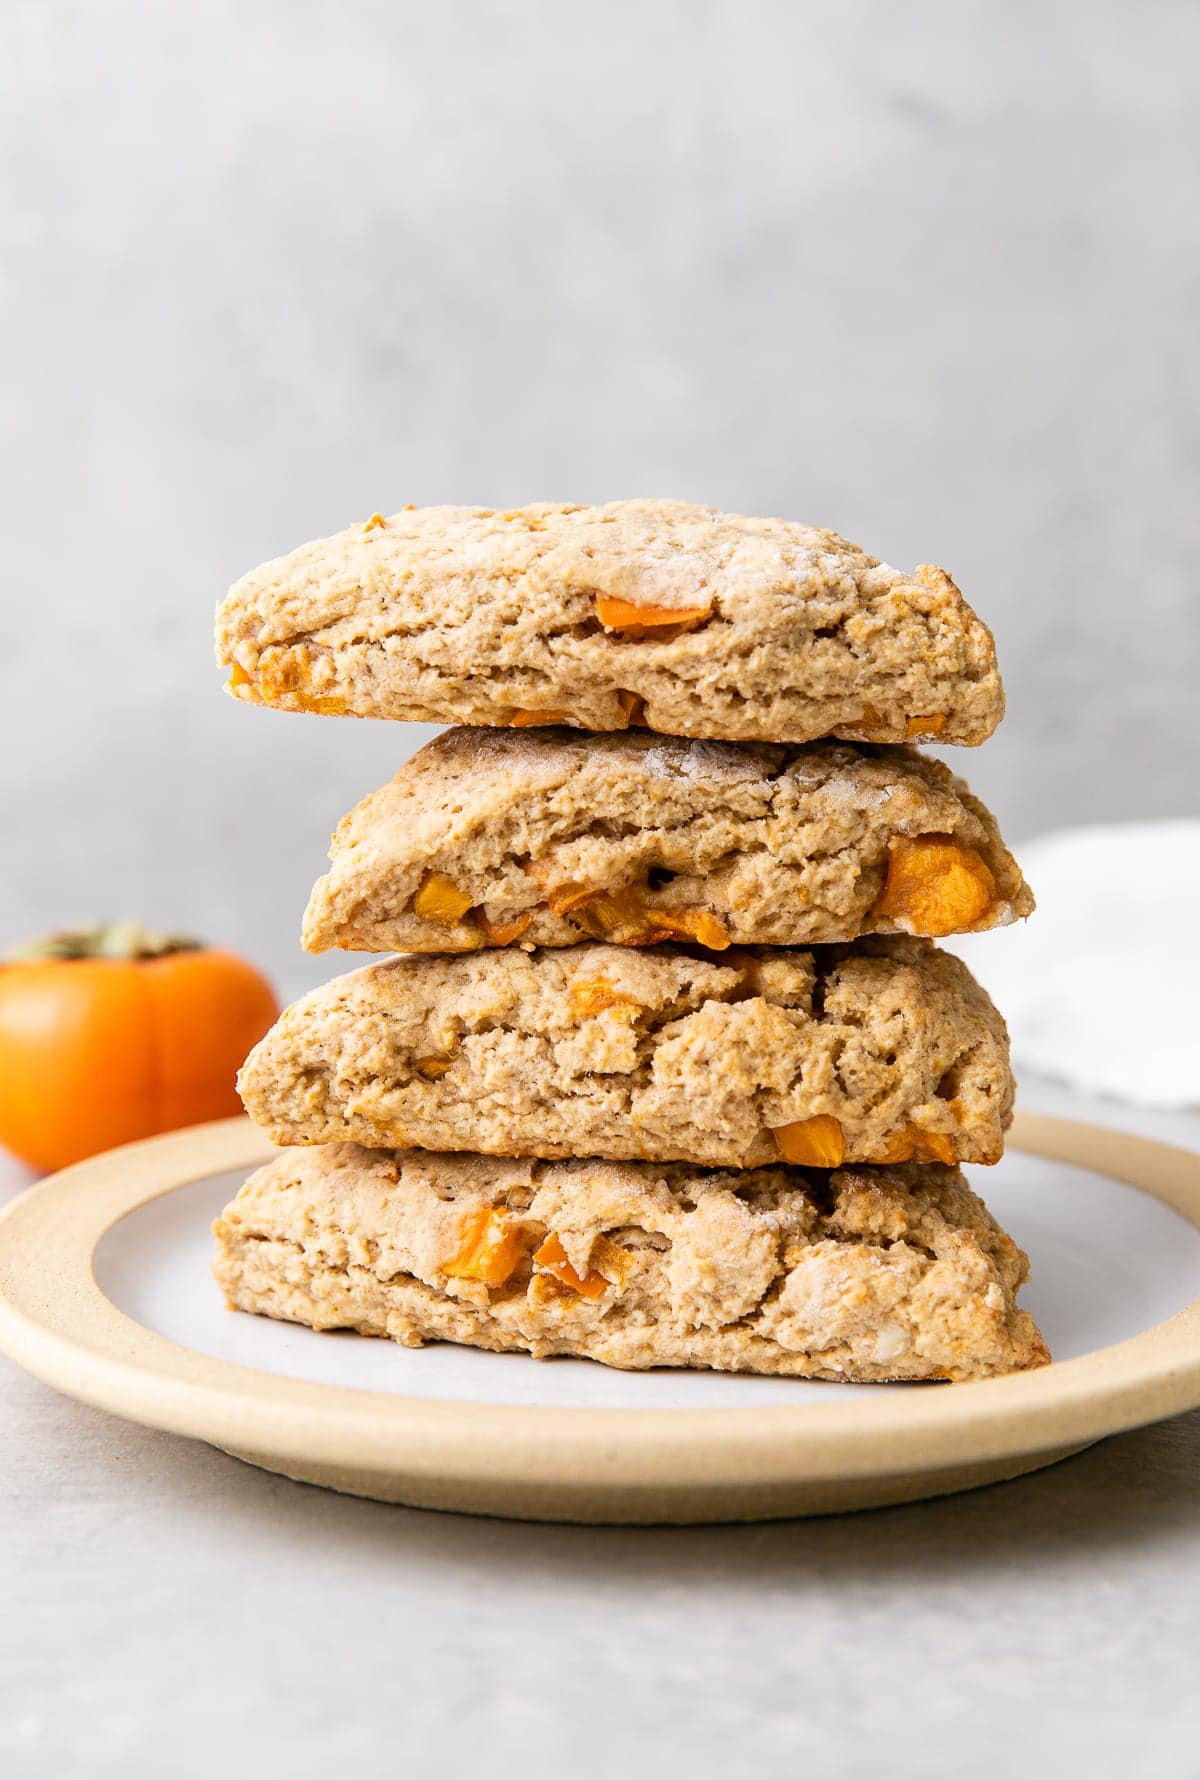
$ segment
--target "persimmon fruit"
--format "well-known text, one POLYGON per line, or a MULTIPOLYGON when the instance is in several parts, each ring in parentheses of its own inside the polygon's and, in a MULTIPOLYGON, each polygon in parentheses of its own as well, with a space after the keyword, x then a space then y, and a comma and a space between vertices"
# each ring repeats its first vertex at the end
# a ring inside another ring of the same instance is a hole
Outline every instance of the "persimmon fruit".
POLYGON ((0 1144, 34 1167, 54 1170, 130 1140, 238 1113, 236 1074, 249 1049, 261 1038, 280 1011, 272 987, 258 970, 237 955, 187 939, 159 937, 130 922, 56 935, 0 962, 0 1144))

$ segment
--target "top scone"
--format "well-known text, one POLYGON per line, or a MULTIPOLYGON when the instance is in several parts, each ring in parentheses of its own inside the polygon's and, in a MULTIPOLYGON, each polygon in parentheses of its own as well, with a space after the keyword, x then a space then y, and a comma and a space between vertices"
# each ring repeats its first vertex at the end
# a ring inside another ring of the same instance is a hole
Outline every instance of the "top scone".
POLYGON ((925 565, 904 576, 833 533, 775 519, 746 518, 676 501, 622 501, 599 507, 540 504, 508 512, 442 506, 379 516, 266 564, 237 581, 217 612, 217 651, 234 697, 287 710, 492 726, 570 724, 602 732, 636 725, 684 737, 800 742, 827 736, 890 743, 920 738, 974 745, 991 735, 1004 711, 992 637, 943 570, 925 565))

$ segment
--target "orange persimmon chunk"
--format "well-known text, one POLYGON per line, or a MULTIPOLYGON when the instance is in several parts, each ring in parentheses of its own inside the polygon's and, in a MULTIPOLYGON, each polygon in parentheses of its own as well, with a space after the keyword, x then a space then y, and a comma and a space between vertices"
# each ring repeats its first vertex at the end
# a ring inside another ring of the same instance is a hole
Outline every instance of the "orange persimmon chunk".
POLYGON ((518 708, 509 720, 509 727, 527 727, 565 725, 572 723, 572 712, 561 709, 538 710, 518 708))
POLYGON ((668 936, 690 939, 709 950, 725 951, 731 944, 727 930, 717 917, 703 910, 666 910, 654 908, 645 911, 645 919, 654 931, 652 940, 668 936))
POLYGON ((296 708, 310 714, 337 715, 345 715, 348 707, 345 699, 336 695, 308 695, 301 693, 296 695, 296 708))
POLYGON ((470 893, 460 890, 448 875, 439 871, 427 871, 412 899, 412 910, 420 918, 446 927, 459 924, 470 908, 473 901, 470 893))
POLYGON ((731 941, 722 921, 706 911, 693 909, 663 909, 646 906, 637 889, 631 886, 609 891, 569 883, 548 892, 547 903, 554 914, 572 919, 573 924, 595 939, 631 946, 645 946, 672 939, 691 940, 711 950, 724 951, 731 941))
POLYGON ((922 1130, 918 1127, 911 1127, 914 1134, 914 1156, 920 1160, 931 1160, 947 1166, 954 1166, 958 1160, 953 1140, 948 1134, 922 1130))
POLYGON ((228 687, 232 690, 242 687, 254 686, 255 682, 252 677, 237 660, 232 663, 228 687))
POLYGON ((672 939, 692 940, 710 950, 726 950, 731 942, 721 920, 705 911, 687 909, 669 910, 647 907, 631 885, 615 891, 590 890, 581 886, 568 885, 551 892, 547 900, 554 913, 571 918, 575 925, 595 939, 631 946, 645 946, 672 939))
POLYGON ((579 903, 571 917, 574 923, 593 938, 619 944, 634 946, 650 944, 672 936, 666 927, 656 928, 653 915, 645 909, 635 889, 628 886, 611 892, 602 892, 579 903))
MULTIPOLYGON (((894 731, 893 721, 885 717, 875 706, 863 705, 859 720, 850 726, 865 740, 879 740, 889 737, 894 731)), ((905 718, 904 731, 906 739, 933 739, 946 727, 947 717, 943 714, 931 714, 905 718)))
POLYGON ((574 884, 565 884, 549 891, 547 897, 547 905, 555 915, 566 916, 576 909, 598 898, 604 894, 602 890, 574 884))
POLYGON ((476 919, 490 943, 495 946, 507 946, 522 937, 532 923, 532 912, 523 913, 506 922, 492 922, 480 908, 476 913, 476 919))
POLYGON ((887 875, 883 890, 871 911, 873 916, 896 922, 910 932, 931 937, 941 937, 970 929, 986 915, 996 899, 996 883, 990 868, 977 851, 956 841, 949 835, 932 833, 911 837, 896 837, 890 842, 887 875))
POLYGON ((339 694, 312 691, 312 662, 301 648, 276 649, 272 647, 259 659, 257 690, 263 703, 297 711, 331 715, 345 715, 347 710, 347 701, 339 694))
POLYGON ((593 938, 618 943, 638 943, 646 932, 644 912, 635 892, 626 888, 613 892, 599 892, 577 899, 569 912, 574 922, 593 938))
POLYGON ((640 1011, 642 1005, 634 998, 617 990, 609 979, 597 978, 574 983, 570 993, 571 1014, 577 1019, 590 1018, 610 1009, 640 1011))
POLYGON ((773 1133, 783 1159, 789 1163, 822 1168, 837 1168, 844 1162, 846 1154, 845 1137, 839 1121, 830 1115, 816 1115, 776 1128, 773 1133))
POLYGON ((578 1295, 594 1300, 602 1295, 609 1282, 599 1273, 591 1271, 581 1278, 568 1259, 558 1236, 552 1232, 536 1251, 533 1257, 534 1263, 578 1295))
POLYGON ((625 718, 626 726, 644 726, 645 698, 629 690, 619 689, 616 694, 618 703, 625 718))
POLYGON ((424 1079, 432 1081, 438 1080, 448 1072, 454 1060, 450 1057, 433 1055, 415 1059, 413 1066, 424 1079))
POLYGON ((954 1166, 958 1160, 953 1140, 948 1134, 925 1130, 910 1123, 889 1136, 882 1150, 867 1159, 874 1165, 891 1165, 914 1160, 922 1162, 937 1162, 947 1166, 954 1166))
POLYGON ((703 910, 647 908, 633 890, 625 890, 595 899, 582 909, 577 923, 595 937, 630 946, 649 946, 668 940, 692 940, 710 950, 724 951, 730 944, 728 933, 719 919, 703 910))
POLYGON ((605 629, 618 630, 632 638, 658 631, 680 632, 692 629, 707 619, 712 613, 711 603, 697 606, 665 606, 639 603, 608 595, 597 595, 596 613, 605 629))
POLYGON ((453 1259, 444 1268, 450 1277, 472 1280, 495 1288, 506 1283, 521 1262, 526 1247, 521 1226, 509 1216, 483 1203, 465 1212, 459 1230, 459 1243, 453 1259))

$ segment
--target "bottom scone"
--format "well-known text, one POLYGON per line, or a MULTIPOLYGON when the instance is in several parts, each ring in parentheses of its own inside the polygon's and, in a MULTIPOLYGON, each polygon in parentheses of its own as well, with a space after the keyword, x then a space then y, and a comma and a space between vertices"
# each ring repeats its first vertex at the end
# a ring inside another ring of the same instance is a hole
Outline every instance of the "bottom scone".
POLYGON ((216 1223, 215 1275, 230 1306, 323 1329, 350 1328, 415 1346, 442 1339, 493 1350, 583 1356, 620 1368, 683 1366, 866 1382, 979 1378, 1039 1366, 1050 1358, 1038 1328, 1014 1299, 1029 1270, 1027 1259, 953 1168, 915 1164, 822 1172, 787 1166, 717 1173, 682 1164, 530 1161, 416 1151, 373 1151, 346 1144, 288 1150, 250 1177, 216 1223))

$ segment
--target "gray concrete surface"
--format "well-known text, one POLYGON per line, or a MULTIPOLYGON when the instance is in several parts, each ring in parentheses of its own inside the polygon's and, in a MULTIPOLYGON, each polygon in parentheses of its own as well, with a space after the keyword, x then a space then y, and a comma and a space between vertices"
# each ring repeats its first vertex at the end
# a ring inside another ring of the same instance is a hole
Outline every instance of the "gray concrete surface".
POLYGON ((0 942, 52 921, 113 910, 200 929, 254 951, 290 987, 329 970, 298 953, 298 916, 334 819, 415 745, 413 731, 244 711, 221 697, 208 646, 211 605, 236 572, 294 543, 405 500, 497 502, 662 492, 830 523, 895 563, 945 562, 996 628, 1011 694, 1008 725, 967 767, 1017 836, 1064 821, 1194 808, 1193 690, 1198 676, 1200 9, 1181 0, 1131 7, 1109 0, 916 0, 903 7, 752 0, 283 4, 14 1, 0 14, 0 293, 3 660, 0 942))
POLYGON ((25 1527, 6 1559, 0 1761, 9 1780, 203 1780, 212 1776, 413 1775, 425 1780, 567 1772, 581 1780, 803 1772, 834 1780, 1090 1776, 1094 1780, 1191 1780, 1196 1772, 1196 1474, 1200 1459, 1200 1414, 1121 1437, 1031 1479, 958 1499, 856 1517, 745 1528, 588 1530, 440 1516, 344 1499, 257 1473, 216 1451, 120 1424, 61 1399, 0 1363, 0 1404, 11 1461, 0 1475, 6 1518, 25 1527))

